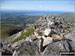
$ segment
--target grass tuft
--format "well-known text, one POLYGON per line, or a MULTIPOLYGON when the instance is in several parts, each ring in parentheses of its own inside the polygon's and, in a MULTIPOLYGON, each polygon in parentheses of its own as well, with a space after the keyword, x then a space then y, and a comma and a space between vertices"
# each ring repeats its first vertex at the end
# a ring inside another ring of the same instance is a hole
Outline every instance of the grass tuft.
POLYGON ((32 28, 28 29, 28 31, 23 33, 22 34, 22 35, 13 41, 12 40, 11 44, 15 44, 14 43, 26 38, 34 32, 34 30, 35 29, 32 28))

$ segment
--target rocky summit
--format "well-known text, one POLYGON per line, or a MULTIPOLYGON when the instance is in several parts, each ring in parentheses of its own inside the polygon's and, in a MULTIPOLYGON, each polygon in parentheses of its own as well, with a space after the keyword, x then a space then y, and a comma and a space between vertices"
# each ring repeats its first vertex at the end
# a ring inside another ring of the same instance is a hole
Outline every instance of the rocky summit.
POLYGON ((75 23, 69 22, 68 22, 63 18, 61 18, 57 16, 49 15, 45 15, 47 16, 42 16, 31 26, 29 28, 33 28, 34 31, 32 32, 33 31, 28 29, 28 28, 14 35, 9 37, 9 38, 5 40, 0 43, 1 44, 0 49, 0 50, 2 53, 2 55, 7 54, 5 55, 18 56, 26 56, 24 55, 28 56, 32 56, 30 55, 37 56, 51 56, 49 55, 54 56, 58 56, 63 55, 61 56, 68 54, 66 55, 70 55, 74 56, 75 54, 74 55, 75 51, 75 23), (28 35, 29 34, 31 35, 28 35))

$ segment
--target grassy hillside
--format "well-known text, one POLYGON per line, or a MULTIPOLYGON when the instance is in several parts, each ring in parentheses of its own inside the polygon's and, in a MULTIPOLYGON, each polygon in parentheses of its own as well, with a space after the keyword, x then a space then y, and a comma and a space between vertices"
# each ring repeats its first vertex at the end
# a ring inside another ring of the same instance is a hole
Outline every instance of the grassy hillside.
POLYGON ((1 23, 1 26, 2 24, 1 28, 0 32, 1 30, 1 39, 3 40, 12 35, 22 30, 26 27, 26 24, 30 24, 34 23, 37 19, 39 19, 40 16, 29 16, 24 14, 26 13, 17 13, 13 12, 7 13, 9 12, 5 12, 1 13, 1 21, 0 19, 1 23))
POLYGON ((24 29, 24 27, 11 26, 6 25, 2 25, 1 28, 1 39, 3 40, 12 35, 24 29))

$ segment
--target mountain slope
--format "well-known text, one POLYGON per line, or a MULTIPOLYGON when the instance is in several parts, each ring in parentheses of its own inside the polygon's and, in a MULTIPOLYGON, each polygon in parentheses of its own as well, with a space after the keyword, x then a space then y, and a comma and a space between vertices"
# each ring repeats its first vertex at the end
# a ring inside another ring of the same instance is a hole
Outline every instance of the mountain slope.
MULTIPOLYGON (((5 44, 4 43, 4 42, 7 44, 2 47, 8 46, 6 47, 8 48, 4 50, 11 50, 12 54, 15 55, 15 52, 16 52, 18 56, 23 55, 27 55, 31 56, 32 55, 36 55, 41 56, 39 55, 44 56, 50 55, 53 56, 51 55, 57 56, 55 55, 60 55, 60 52, 67 52, 65 51, 70 52, 74 52, 75 50, 75 43, 74 45, 75 41, 74 38, 75 40, 74 36, 75 38, 75 23, 71 22, 68 21, 68 22, 64 20, 65 19, 57 16, 49 15, 45 15, 47 16, 43 16, 38 19, 35 24, 30 27, 34 27, 34 31, 35 33, 38 28, 39 30, 40 31, 39 33, 38 37, 35 37, 36 39, 35 39, 36 40, 31 41, 33 37, 33 40, 34 38, 35 35, 36 36, 34 33, 30 34, 31 35, 27 34, 28 35, 27 38, 24 38, 24 35, 23 37, 21 33, 22 38, 21 36, 22 39, 19 41, 12 44, 10 42, 6 43, 5 41, 1 43, 5 44), (40 42, 40 39, 37 39, 37 38, 41 38, 39 36, 41 36, 42 39, 42 36, 45 36, 47 39, 48 35, 47 37, 46 35, 42 33, 43 34, 40 33, 41 31, 45 31, 46 27, 47 29, 51 29, 53 32, 57 33, 57 35, 61 36, 65 36, 66 40, 60 39, 62 40, 53 40, 52 43, 48 44, 44 49, 43 52, 41 52, 39 51, 40 47, 39 49, 39 44, 43 44, 43 42, 40 42), (12 51, 13 49, 14 51, 12 51)), ((28 31, 25 29, 21 32, 24 33, 28 31)), ((29 31, 28 32, 29 34, 29 31)), ((18 40, 18 37, 17 38, 18 40)))

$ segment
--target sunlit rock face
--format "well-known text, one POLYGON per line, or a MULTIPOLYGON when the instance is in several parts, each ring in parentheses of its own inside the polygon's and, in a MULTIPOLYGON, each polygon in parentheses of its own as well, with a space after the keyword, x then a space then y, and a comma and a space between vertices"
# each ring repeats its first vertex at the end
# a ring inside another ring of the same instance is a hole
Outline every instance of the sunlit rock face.
POLYGON ((46 30, 45 28, 45 35, 47 35, 48 37, 49 33, 50 35, 51 29, 47 28, 46 30))
POLYGON ((44 39, 43 44, 43 46, 45 46, 51 43, 52 43, 53 39, 51 37, 47 37, 43 36, 41 37, 44 39))

